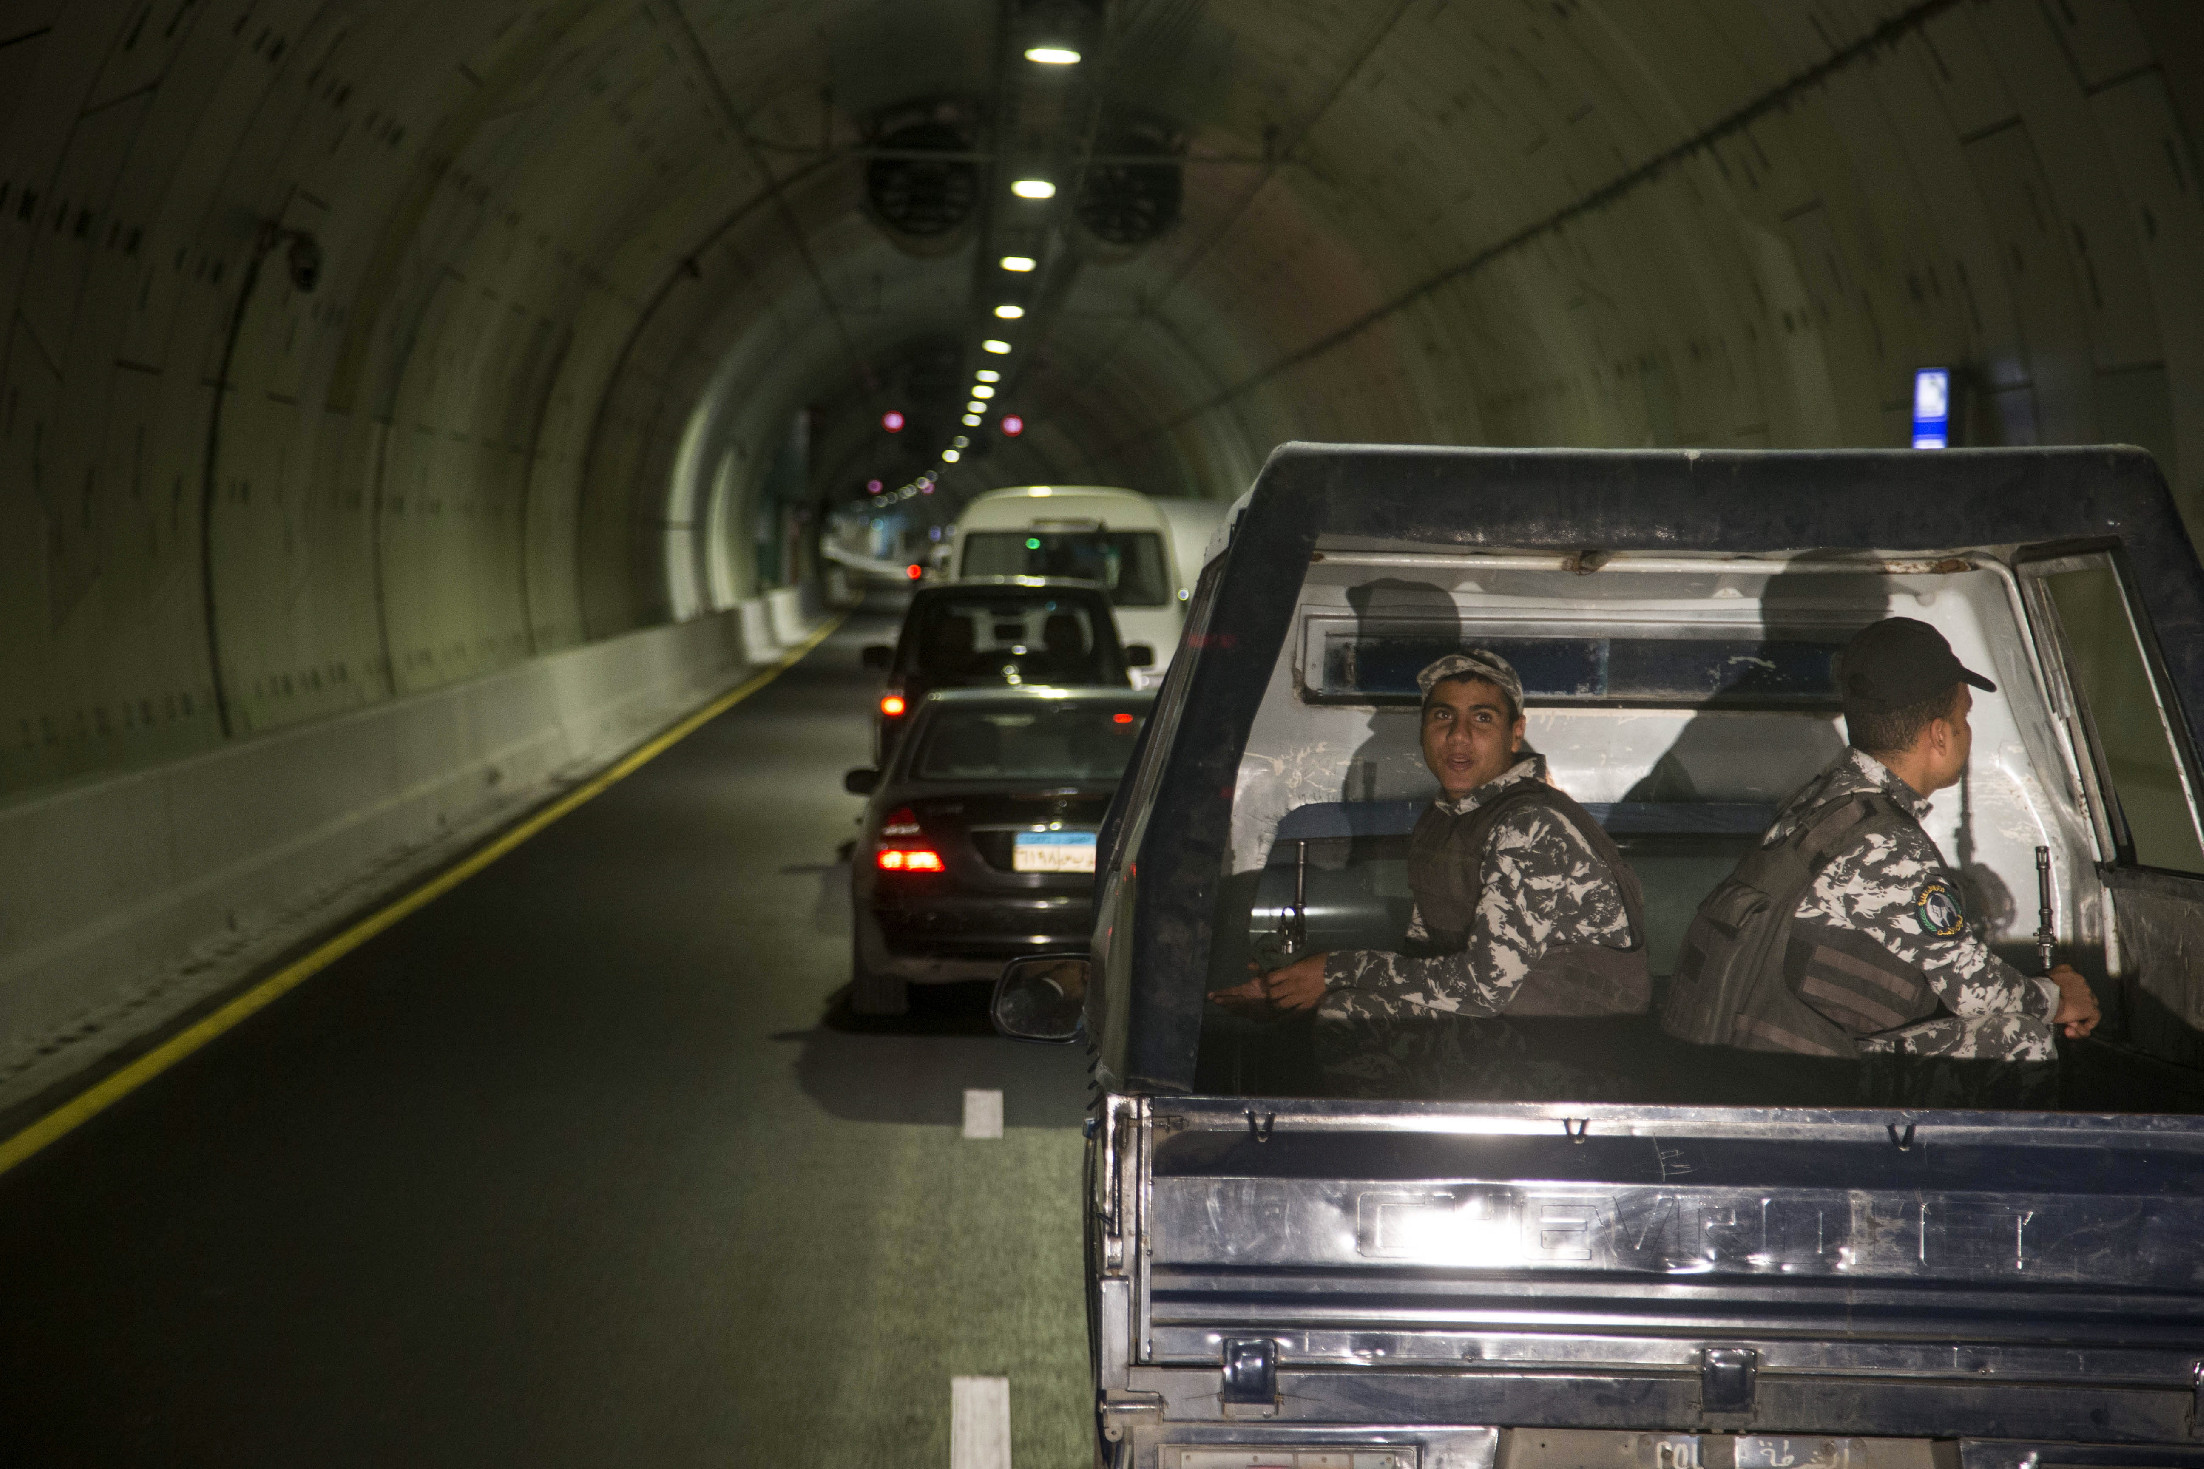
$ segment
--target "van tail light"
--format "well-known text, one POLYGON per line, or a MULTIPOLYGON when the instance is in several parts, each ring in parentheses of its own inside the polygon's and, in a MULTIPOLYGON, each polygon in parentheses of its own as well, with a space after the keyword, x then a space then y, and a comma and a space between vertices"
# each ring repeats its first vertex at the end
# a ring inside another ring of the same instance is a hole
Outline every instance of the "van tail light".
POLYGON ((912 807, 898 808, 888 816, 881 829, 881 836, 886 837, 918 836, 922 830, 912 807))
POLYGON ((890 694, 883 697, 880 702, 880 709, 883 715, 892 718, 899 717, 905 713, 907 707, 905 699, 899 695, 890 694))
POLYGON ((884 848, 877 853, 877 865, 880 870, 890 872, 940 873, 946 870, 943 861, 938 853, 929 848, 884 848))

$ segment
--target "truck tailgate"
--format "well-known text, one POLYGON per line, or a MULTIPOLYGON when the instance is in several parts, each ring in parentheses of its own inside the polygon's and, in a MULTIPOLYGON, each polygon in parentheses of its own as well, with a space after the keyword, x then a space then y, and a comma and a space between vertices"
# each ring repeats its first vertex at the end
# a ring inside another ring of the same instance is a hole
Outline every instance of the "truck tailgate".
POLYGON ((1378 1416, 1508 1425, 2178 1443, 2190 1439, 2204 1339, 2204 1128, 2186 1118, 1212 1100, 1112 1100, 1125 1203, 1140 1236, 1124 1334, 1133 1369, 1209 1367, 1258 1343, 1276 1372, 1278 1420, 1366 1421, 1378 1416))

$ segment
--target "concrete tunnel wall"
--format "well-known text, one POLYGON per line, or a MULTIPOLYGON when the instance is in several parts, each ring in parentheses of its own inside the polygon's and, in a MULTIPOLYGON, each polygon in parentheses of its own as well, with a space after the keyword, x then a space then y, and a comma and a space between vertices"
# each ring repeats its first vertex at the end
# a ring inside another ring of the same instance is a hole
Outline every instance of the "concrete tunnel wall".
MULTIPOLYGON (((298 734, 469 689, 540 733, 617 708, 564 748, 579 760, 727 677, 759 649, 671 632, 755 597, 754 528, 792 419, 808 412, 815 505, 844 496, 882 454, 876 424, 921 343, 970 343, 988 321, 981 237, 917 252, 866 217, 861 146, 894 110, 923 102, 1000 113, 1017 91, 1019 0, 540 0, 0 0, 0 803, 0 845, 43 874, 91 873, 119 846, 167 843, 171 888, 193 839, 51 816, 61 803, 217 757, 293 772, 234 799, 368 831, 315 879, 385 863, 397 837, 362 814, 401 797, 355 790, 350 812, 328 810, 298 734), (540 682, 611 638, 664 677, 546 706, 540 682), (299 231, 321 252, 311 292, 290 270, 299 231)), ((1912 369, 1957 368, 1969 442, 2136 441, 2159 455, 2193 524, 2204 511, 2204 225, 2195 142, 2204 111, 2204 14, 2188 0, 1384 0, 1112 0, 1072 87, 1090 134, 1125 116, 1165 128, 1185 157, 1181 217, 1141 249, 1102 249, 1063 220, 1008 384, 1034 429, 943 481, 945 506, 990 484, 1079 478, 1228 498, 1284 438, 1559 444, 1773 446, 1903 443, 1912 369)), ((190 923, 120 948, 86 935, 129 925, 130 893, 57 908, 50 883, 0 891, 0 1058, 143 992, 190 923)), ((235 822, 240 890, 280 909, 282 876, 262 860, 306 828, 187 802, 192 822, 235 822)), ((426 768, 477 772, 483 740, 452 736, 426 768)), ((481 810, 453 796, 420 808, 451 823, 481 810)), ((1034 141, 997 116, 1005 155, 1034 141)))

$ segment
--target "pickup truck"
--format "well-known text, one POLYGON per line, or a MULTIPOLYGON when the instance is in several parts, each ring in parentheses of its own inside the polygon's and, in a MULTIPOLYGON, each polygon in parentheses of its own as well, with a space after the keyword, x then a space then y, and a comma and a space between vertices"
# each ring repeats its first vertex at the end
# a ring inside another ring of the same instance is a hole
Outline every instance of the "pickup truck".
POLYGON ((1097 1464, 1122 1469, 2079 1469, 2204 1467, 2204 996, 2204 856, 2196 753, 2204 704, 2204 573, 2154 462, 2128 448, 1914 452, 1574 452, 1286 445, 1270 459, 1201 577, 1178 651, 1101 841, 1092 948, 1011 965, 997 991, 997 1026, 1028 1039, 1086 1039, 1100 1086, 1089 1128, 1086 1228, 1097 1464), (1710 1049, 1670 1042, 1648 1015, 1640 1044, 1611 1051, 1625 1101, 1388 1099, 1338 1094, 1311 1060, 1307 1022, 1249 1020, 1207 1000, 1269 951, 1398 946, 1407 911, 1402 838, 1434 785, 1418 756, 1415 671, 1443 648, 1494 645, 1524 674, 1530 737, 1557 783, 1602 820, 1643 882, 1657 985, 1695 908, 1794 790, 1844 747, 1830 658, 1856 628, 1894 612, 1933 623, 2000 691, 1976 699, 1971 767, 1927 819, 1988 941, 2033 973, 2039 928, 2096 988, 2107 1018, 2092 1038, 2061 1041, 2057 1110, 2024 1113, 1766 1104, 1710 1049))

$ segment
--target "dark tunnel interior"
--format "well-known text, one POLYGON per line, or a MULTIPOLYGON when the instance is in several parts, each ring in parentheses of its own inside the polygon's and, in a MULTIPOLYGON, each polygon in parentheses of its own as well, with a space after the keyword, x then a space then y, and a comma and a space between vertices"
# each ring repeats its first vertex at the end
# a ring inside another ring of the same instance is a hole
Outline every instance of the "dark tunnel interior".
MULTIPOLYGON (((1917 371, 1948 369, 1953 447, 2127 443, 2154 454, 2193 536, 2204 527, 2204 10, 2197 0, 30 0, 0 2, 0 1119, 28 1120, 95 1062, 117 1065, 357 911, 568 791, 677 719, 817 641, 856 600, 824 547, 834 527, 873 526, 879 556, 917 561, 973 498, 1004 485, 1099 485, 1225 504, 1284 442, 1763 449, 1909 446, 1917 371)), ((828 728, 805 684, 758 758, 836 762, 819 797, 745 786, 752 810, 833 827, 855 808, 832 783, 870 737, 857 713, 828 728)), ((835 1115, 878 1123, 900 1104, 863 1097, 864 1047, 814 1030, 810 991, 772 1024, 835 1115)), ((804 838, 750 873, 844 966, 833 841, 804 838)), ((637 900, 667 923, 749 921, 703 884, 637 900)), ((702 776, 681 775, 651 809, 749 820, 702 776)), ((855 650, 829 641, 837 696, 862 711, 855 650)), ((627 835, 639 870, 704 851, 627 835)), ((983 1042, 959 1033, 958 1065, 992 1086, 983 1042)), ((638 949, 676 968, 690 951, 658 937, 638 949)))
POLYGON ((9 298, 0 422, 0 789, 138 766, 488 673, 584 643, 725 608, 792 574, 776 527, 934 467, 976 367, 1002 368, 999 398, 1032 428, 944 471, 940 509, 991 484, 1079 480, 1230 499, 1280 440, 1723 447, 1904 444, 1912 370, 1954 367, 1964 443, 2134 442, 2154 451, 2191 506, 2204 468, 2197 365, 2204 216, 2191 146, 2204 105, 2204 18, 2182 0, 1873 0, 1317 5, 1190 0, 852 4, 305 4, 12 0, 0 30, 0 281, 9 298), (1021 54, 1051 36, 1086 48, 1080 65, 1051 68, 1021 54), (1011 192, 1028 175, 1058 186, 1046 201, 1011 192))

